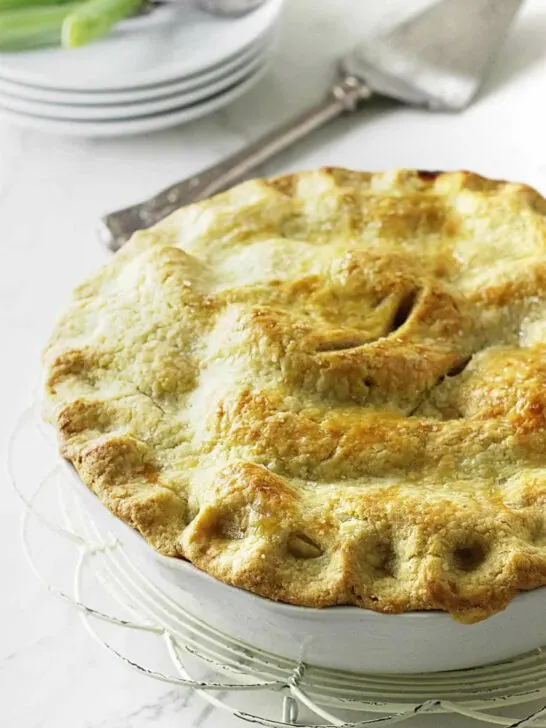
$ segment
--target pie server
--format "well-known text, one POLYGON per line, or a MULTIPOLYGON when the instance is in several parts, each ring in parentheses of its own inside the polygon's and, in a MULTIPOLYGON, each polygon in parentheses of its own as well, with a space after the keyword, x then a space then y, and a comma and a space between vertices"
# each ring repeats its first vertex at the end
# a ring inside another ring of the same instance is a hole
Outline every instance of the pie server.
POLYGON ((337 80, 322 101, 293 119, 271 131, 228 158, 196 175, 171 186, 149 200, 106 215, 101 221, 99 235, 112 250, 118 250, 135 231, 149 227, 180 207, 220 192, 248 176, 249 172, 313 131, 345 112, 354 111, 361 103, 376 94, 436 110, 453 111, 465 108, 476 94, 488 64, 524 0, 443 0, 414 17, 353 49, 340 61, 337 80))

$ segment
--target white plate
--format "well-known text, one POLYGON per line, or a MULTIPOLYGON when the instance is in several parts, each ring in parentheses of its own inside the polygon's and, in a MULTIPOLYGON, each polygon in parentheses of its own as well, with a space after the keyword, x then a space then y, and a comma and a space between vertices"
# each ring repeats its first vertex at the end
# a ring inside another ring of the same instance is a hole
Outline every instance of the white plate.
POLYGON ((58 48, 0 54, 0 77, 14 81, 43 88, 96 91, 134 88, 171 81, 202 72, 231 59, 266 32, 276 20, 283 0, 269 0, 263 6, 243 17, 230 19, 208 14, 189 4, 179 4, 159 8, 152 13, 153 23, 130 21, 104 39, 79 49, 65 50, 58 48))
POLYGON ((170 584, 173 595, 181 607, 222 632, 273 654, 313 665, 359 673, 416 673, 463 669, 511 658, 546 644, 546 623, 544 619, 546 587, 518 595, 505 610, 477 624, 463 625, 441 612, 417 612, 398 615, 387 615, 356 607, 307 608, 272 601, 220 582, 183 560, 164 556, 154 551, 137 532, 112 515, 81 482, 74 469, 66 462, 66 467, 85 505, 98 523, 108 529, 121 543, 128 556, 152 583, 170 584))
POLYGON ((109 137, 140 134, 167 128, 188 122, 214 112, 236 99, 255 85, 261 78, 267 69, 269 64, 267 60, 256 72, 235 86, 200 103, 162 113, 130 119, 103 121, 72 121, 55 119, 12 111, 0 105, 0 115, 15 125, 48 133, 79 137, 109 137))
POLYGON ((274 29, 269 31, 248 46, 239 54, 203 72, 165 83, 150 85, 125 90, 103 91, 79 91, 42 88, 0 78, 0 92, 32 101, 37 101, 51 104, 86 105, 119 105, 125 103, 132 103, 166 97, 180 92, 191 91, 215 80, 241 67, 258 54, 263 51, 264 47, 272 45, 275 34, 274 29))
POLYGON ((97 121, 124 120, 157 114, 194 105, 218 94, 232 87, 247 78, 264 65, 268 55, 265 51, 253 58, 241 67, 210 83, 188 92, 184 92, 153 100, 128 104, 100 106, 93 106, 54 104, 28 100, 5 94, 0 92, 0 106, 7 110, 52 119, 79 121, 97 121))

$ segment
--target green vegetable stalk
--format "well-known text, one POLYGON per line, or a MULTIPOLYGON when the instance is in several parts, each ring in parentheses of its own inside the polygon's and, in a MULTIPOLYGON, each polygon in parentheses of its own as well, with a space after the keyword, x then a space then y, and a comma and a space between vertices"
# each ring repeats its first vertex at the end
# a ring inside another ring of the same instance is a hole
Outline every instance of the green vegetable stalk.
POLYGON ((72 2, 73 4, 73 0, 0 0, 0 13, 5 10, 11 10, 28 8, 36 6, 47 6, 64 4, 72 2))
POLYGON ((78 8, 79 3, 71 2, 59 5, 49 5, 29 7, 23 6, 23 0, 21 0, 19 9, 0 10, 0 50, 17 50, 28 49, 54 43, 59 42, 64 21, 67 16, 78 8))
POLYGON ((131 14, 142 4, 144 0, 86 0, 67 15, 63 22, 61 38, 62 45, 67 48, 72 48, 84 45, 107 34, 114 24, 131 14))

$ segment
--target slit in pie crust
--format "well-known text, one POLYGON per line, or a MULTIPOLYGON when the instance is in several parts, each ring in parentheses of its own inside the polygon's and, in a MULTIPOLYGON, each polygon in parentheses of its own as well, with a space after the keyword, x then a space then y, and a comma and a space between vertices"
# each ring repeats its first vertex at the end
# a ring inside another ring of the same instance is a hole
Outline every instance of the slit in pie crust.
POLYGON ((62 453, 112 513, 138 530, 159 553, 186 559, 220 580, 275 600, 315 607, 350 604, 386 613, 443 609, 460 621, 475 622, 503 609, 518 592, 546 585, 546 201, 525 185, 488 180, 474 174, 402 171, 380 174, 324 169, 272 179, 250 181, 214 198, 181 209, 150 230, 139 232, 108 264, 77 289, 46 350, 46 417, 58 430, 62 453))

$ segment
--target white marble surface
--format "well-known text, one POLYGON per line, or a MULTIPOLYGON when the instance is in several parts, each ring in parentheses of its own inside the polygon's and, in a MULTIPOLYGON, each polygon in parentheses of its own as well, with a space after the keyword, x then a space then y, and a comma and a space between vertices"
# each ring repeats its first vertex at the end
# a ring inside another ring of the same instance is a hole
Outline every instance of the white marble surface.
MULTIPOLYGON (((191 125, 152 135, 118 140, 68 140, 20 130, 0 122, 0 252, 0 371, 3 391, 0 412, 0 443, 3 449, 18 411, 25 405, 37 373, 40 351, 55 316, 72 286, 109 256, 94 237, 94 224, 102 212, 137 200, 237 149, 244 142, 317 97, 331 74, 330 60, 360 34, 398 14, 411 3, 397 0, 361 4, 362 23, 350 19, 353 0, 319 3, 313 0, 290 0, 287 8, 281 48, 272 71, 260 87, 228 109, 191 125)), ((21 508, 2 477, 4 490, 0 512, 0 553, 3 587, 0 600, 0 724, 12 728, 169 728, 176 726, 228 727, 243 724, 206 706, 199 698, 132 673, 91 642, 71 608, 47 593, 30 572, 20 549, 18 526, 21 508)), ((458 116, 437 115, 384 103, 337 122, 269 165, 265 172, 281 172, 325 164, 375 169, 403 166, 434 169, 465 168, 504 178, 515 177, 546 189, 546 2, 529 0, 494 67, 480 98, 469 110, 458 116)), ((410 725, 461 726, 470 724, 462 719, 423 717, 410 725)), ((264 707, 256 696, 245 706, 264 707)), ((44 538, 41 553, 48 554, 48 541, 44 538)))

